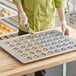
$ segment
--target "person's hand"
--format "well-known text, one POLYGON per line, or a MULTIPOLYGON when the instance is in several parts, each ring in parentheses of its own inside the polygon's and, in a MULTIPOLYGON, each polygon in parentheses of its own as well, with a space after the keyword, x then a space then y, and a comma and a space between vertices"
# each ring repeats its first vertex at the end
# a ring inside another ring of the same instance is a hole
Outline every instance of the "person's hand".
POLYGON ((66 21, 62 21, 61 24, 62 34, 64 35, 68 35, 69 37, 69 29, 66 23, 66 21))
POLYGON ((28 25, 28 19, 25 13, 23 12, 19 14, 20 18, 20 25, 26 29, 25 26, 27 23, 28 25))

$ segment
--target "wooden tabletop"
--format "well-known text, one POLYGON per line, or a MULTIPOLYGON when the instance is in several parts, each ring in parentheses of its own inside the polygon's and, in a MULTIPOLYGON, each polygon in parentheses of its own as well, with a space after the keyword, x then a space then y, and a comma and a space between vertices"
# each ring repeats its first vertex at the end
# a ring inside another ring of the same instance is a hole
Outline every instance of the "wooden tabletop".
MULTIPOLYGON (((4 50, 0 48, 0 76, 21 76, 21 75, 30 73, 40 70, 49 68, 62 64, 66 62, 70 62, 76 60, 76 50, 74 51, 63 54, 48 58, 38 61, 26 64, 22 64, 10 55, 4 51, 4 50)), ((70 27, 69 26, 70 32, 70 37, 74 38, 75 40, 76 38, 76 30, 70 27)), ((58 27, 56 28, 54 28, 60 30, 60 28, 58 27)))

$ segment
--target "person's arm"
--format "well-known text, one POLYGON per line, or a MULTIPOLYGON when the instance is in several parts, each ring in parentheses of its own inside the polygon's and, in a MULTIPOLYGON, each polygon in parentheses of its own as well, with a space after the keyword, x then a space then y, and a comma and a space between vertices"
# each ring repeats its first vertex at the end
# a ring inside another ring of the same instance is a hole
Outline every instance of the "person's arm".
POLYGON ((36 33, 30 28, 28 23, 28 19, 25 12, 24 11, 22 5, 21 0, 14 0, 12 0, 16 2, 14 2, 18 10, 19 15, 20 19, 20 24, 23 28, 27 29, 29 33, 34 34, 36 33))
POLYGON ((69 29, 68 29, 65 17, 65 11, 63 7, 59 8, 57 8, 58 13, 59 15, 61 28, 62 30, 62 34, 67 35, 69 35, 69 29))
POLYGON ((19 13, 23 13, 24 12, 21 2, 17 2, 19 3, 16 3, 16 7, 17 7, 19 13))
POLYGON ((69 35, 69 30, 67 26, 67 24, 65 18, 65 12, 64 8, 65 8, 67 4, 67 0, 54 0, 55 4, 55 6, 57 9, 59 15, 61 28, 62 30, 62 34, 67 35, 69 35))
POLYGON ((64 21, 65 19, 65 13, 64 8, 57 8, 58 13, 59 15, 60 21, 64 21))
POLYGON ((28 20, 26 14, 23 9, 21 1, 17 2, 15 4, 18 10, 19 15, 20 19, 20 25, 24 27, 26 30, 25 26, 28 22, 28 20))

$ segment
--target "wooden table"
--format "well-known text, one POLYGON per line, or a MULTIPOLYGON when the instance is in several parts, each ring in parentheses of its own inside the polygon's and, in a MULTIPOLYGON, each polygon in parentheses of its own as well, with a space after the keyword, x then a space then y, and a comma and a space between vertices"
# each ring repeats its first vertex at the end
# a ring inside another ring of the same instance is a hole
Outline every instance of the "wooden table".
MULTIPOLYGON (((64 63, 74 61, 76 60, 76 51, 74 51, 63 54, 52 57, 38 61, 26 64, 22 64, 10 55, 0 48, 0 76, 21 76, 21 75, 30 73, 40 70, 50 68, 64 63)), ((69 27, 70 31, 70 37, 71 37, 75 39, 76 39, 76 30, 71 28, 72 27, 69 27)), ((58 26, 56 29, 60 30, 60 29, 58 26)))

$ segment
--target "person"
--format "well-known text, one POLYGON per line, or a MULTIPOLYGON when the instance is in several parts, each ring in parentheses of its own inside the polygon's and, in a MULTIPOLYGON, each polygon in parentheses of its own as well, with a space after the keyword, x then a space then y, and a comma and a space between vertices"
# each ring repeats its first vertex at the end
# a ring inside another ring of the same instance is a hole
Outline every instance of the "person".
MULTIPOLYGON (((19 19, 19 35, 28 34, 28 30, 27 32, 25 25, 29 23, 31 29, 35 31, 36 32, 40 31, 47 30, 51 29, 55 27, 55 10, 57 9, 59 15, 61 28, 63 36, 65 33, 65 35, 69 35, 69 30, 67 26, 67 24, 65 18, 65 12, 64 7, 65 9, 66 3, 68 1, 64 0, 13 0, 14 4, 15 3, 18 10, 19 17, 18 15, 19 19)), ((45 70, 43 70, 35 72, 35 76, 45 76, 46 72, 45 70)))

